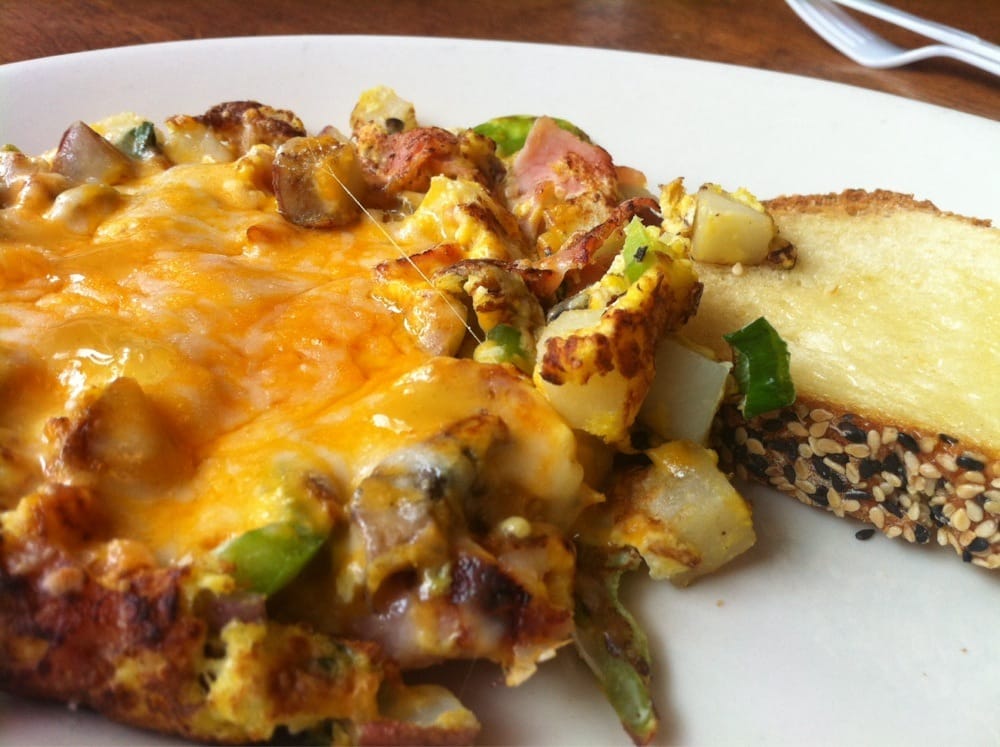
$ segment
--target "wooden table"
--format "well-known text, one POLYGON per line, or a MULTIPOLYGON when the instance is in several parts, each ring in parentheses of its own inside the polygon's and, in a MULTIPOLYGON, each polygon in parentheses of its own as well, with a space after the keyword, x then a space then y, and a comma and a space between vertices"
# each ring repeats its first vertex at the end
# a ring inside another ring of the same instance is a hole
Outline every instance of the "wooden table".
MULTIPOLYGON (((500 3, 471 0, 141 0, 0 0, 0 63, 113 46, 210 37, 285 34, 393 34, 515 40, 623 49, 732 63, 811 76, 879 90, 1000 120, 1000 79, 956 61, 937 59, 894 70, 879 71, 863 68, 839 54, 808 29, 781 0, 509 0, 500 3)), ((1000 3, 996 0, 889 0, 899 8, 968 30, 994 42, 1000 42, 1000 3)), ((913 43, 920 38, 873 21, 873 25, 901 43, 913 43)))

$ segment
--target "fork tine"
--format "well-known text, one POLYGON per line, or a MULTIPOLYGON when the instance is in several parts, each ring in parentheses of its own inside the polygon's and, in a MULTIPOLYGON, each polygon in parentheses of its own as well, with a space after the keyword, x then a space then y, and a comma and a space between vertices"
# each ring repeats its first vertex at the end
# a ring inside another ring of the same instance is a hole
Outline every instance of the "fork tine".
POLYGON ((909 49, 902 49, 879 35, 830 0, 786 0, 787 5, 809 26, 828 43, 847 57, 865 66, 876 68, 894 67, 937 56, 954 58, 1000 76, 1000 64, 967 50, 939 44, 909 49))

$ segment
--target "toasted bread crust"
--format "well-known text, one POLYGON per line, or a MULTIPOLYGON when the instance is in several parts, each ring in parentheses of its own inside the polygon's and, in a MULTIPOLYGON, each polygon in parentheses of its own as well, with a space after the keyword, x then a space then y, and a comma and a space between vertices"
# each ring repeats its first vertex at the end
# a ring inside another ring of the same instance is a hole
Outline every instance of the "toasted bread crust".
POLYGON ((956 219, 976 226, 992 227, 992 220, 969 217, 941 210, 930 200, 918 200, 913 195, 884 190, 849 189, 841 192, 816 195, 784 195, 763 202, 771 213, 829 213, 835 210, 851 216, 866 214, 894 212, 900 210, 918 211, 956 219))

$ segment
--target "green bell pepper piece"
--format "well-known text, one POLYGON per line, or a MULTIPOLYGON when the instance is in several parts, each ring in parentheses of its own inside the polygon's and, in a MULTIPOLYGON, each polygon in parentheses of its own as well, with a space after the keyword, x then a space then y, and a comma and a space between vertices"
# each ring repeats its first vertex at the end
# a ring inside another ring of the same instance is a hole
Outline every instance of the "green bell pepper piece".
POLYGON ((237 582, 243 588, 269 596, 283 588, 298 575, 327 539, 325 535, 317 533, 297 522, 286 521, 273 523, 246 532, 230 540, 217 551, 219 557, 233 566, 233 572, 237 582))
POLYGON ((795 400, 796 394, 790 371, 790 356, 787 345, 774 328, 764 317, 760 317, 739 330, 722 336, 733 349, 734 368, 733 373, 743 396, 742 409, 747 418, 792 404, 795 400))
MULTIPOLYGON (((524 146, 527 136, 537 117, 533 115, 510 115, 491 119, 473 128, 476 133, 491 138, 497 145, 497 154, 504 157, 514 154, 524 146)), ((589 137, 579 128, 565 119, 553 118, 559 127, 572 133, 586 142, 590 142, 589 137)))

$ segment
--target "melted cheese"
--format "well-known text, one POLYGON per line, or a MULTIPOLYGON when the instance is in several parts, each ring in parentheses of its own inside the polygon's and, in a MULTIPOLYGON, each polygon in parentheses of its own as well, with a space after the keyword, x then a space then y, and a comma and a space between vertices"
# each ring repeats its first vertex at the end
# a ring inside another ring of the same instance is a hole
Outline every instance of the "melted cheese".
MULTIPOLYGON (((139 384, 182 454, 190 455, 194 471, 144 486, 142 475, 98 482, 110 524, 107 535, 143 541, 165 562, 198 556, 238 533, 281 519, 294 509, 302 475, 320 474, 343 501, 380 459, 459 420, 488 410, 502 416, 512 433, 489 467, 489 483, 504 486, 512 514, 527 511, 565 526, 578 512, 585 493, 573 435, 526 380, 503 368, 429 356, 416 345, 400 311, 388 308, 373 297, 372 268, 400 251, 369 221, 335 232, 298 228, 278 216, 273 195, 258 187, 271 151, 261 146, 233 164, 182 164, 118 186, 117 207, 94 203, 93 233, 80 232, 79 214, 89 206, 77 204, 73 226, 59 213, 9 208, 0 217, 0 388, 18 398, 0 413, 0 428, 29 464, 38 464, 33 481, 87 478, 62 474, 53 418, 80 418, 113 380, 127 376, 139 384)), ((407 253, 426 248, 419 231, 408 231, 415 243, 402 246, 407 253)), ((24 482, 0 497, 0 507, 15 500, 24 482)))

